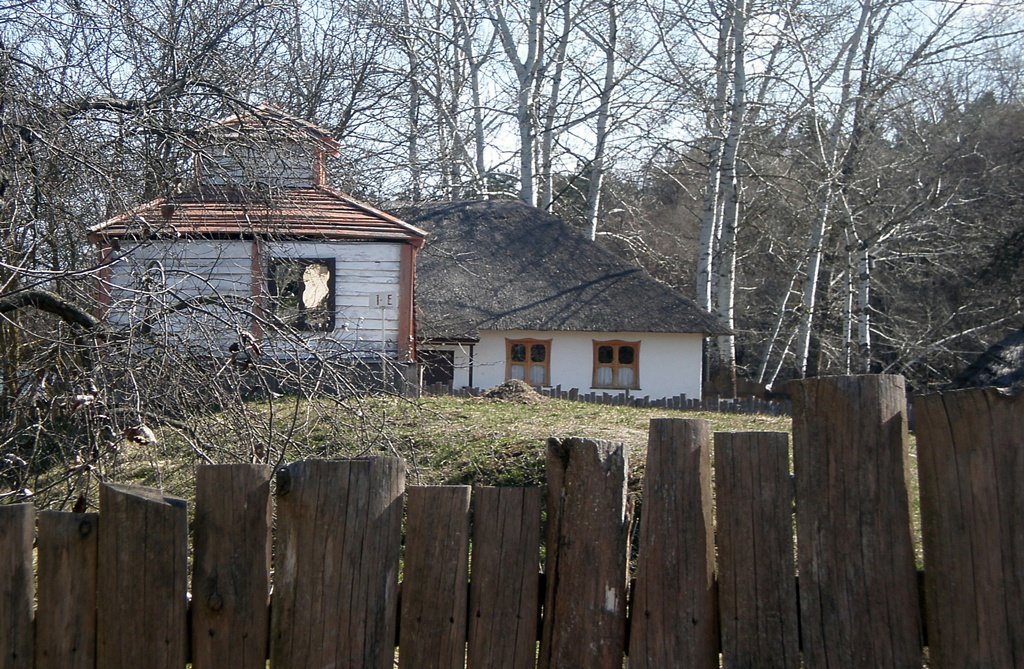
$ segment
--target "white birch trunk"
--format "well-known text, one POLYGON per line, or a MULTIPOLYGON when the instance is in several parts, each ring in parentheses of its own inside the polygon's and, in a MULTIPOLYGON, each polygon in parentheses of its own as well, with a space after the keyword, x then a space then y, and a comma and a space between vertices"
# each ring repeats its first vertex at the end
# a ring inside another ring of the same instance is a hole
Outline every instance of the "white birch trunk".
MULTIPOLYGON (((845 46, 847 51, 842 77, 841 96, 834 120, 826 138, 821 141, 821 154, 825 180, 818 201, 818 214, 810 235, 807 254, 808 260, 808 270, 803 293, 801 321, 798 333, 797 369, 799 376, 805 377, 807 372, 813 324, 817 308, 817 286, 820 276, 824 241, 829 225, 829 218, 835 192, 835 183, 840 151, 840 138, 846 116, 850 109, 853 96, 852 70, 859 51, 865 28, 873 10, 872 0, 862 0, 861 11, 857 27, 845 46)), ((817 105, 812 98, 812 107, 817 105)))
POLYGON ((499 3, 488 3, 487 9, 499 35, 504 50, 517 75, 516 117, 520 144, 520 199, 531 205, 536 206, 535 172, 534 167, 535 155, 534 146, 535 138, 533 96, 537 81, 543 30, 542 0, 530 0, 527 29, 527 54, 525 59, 520 58, 517 42, 510 29, 506 17, 499 3))
POLYGON ((410 37, 414 29, 411 22, 411 15, 409 0, 403 0, 402 11, 403 29, 405 36, 403 43, 409 66, 409 102, 407 112, 407 129, 408 159, 410 175, 410 198, 415 203, 422 201, 422 169, 419 156, 419 140, 420 130, 419 126, 420 98, 419 83, 418 79, 420 66, 419 57, 410 37))
MULTIPOLYGON (((795 292, 795 287, 801 268, 798 267, 791 277, 789 285, 777 313, 776 322, 763 354, 757 380, 758 383, 769 385, 775 378, 766 379, 768 366, 776 344, 780 336, 788 314, 788 307, 790 298, 795 292)), ((785 346, 788 350, 789 343, 785 346)), ((786 356, 784 351, 782 357, 786 356)), ((792 333, 789 342, 792 338, 792 333)))
POLYGON ((553 176, 552 172, 553 160, 552 156, 555 134, 555 123, 560 100, 566 53, 571 30, 574 22, 569 0, 565 0, 562 7, 562 29, 555 47, 555 58, 547 63, 546 67, 554 65, 549 94, 546 104, 545 120, 540 144, 539 167, 540 194, 538 206, 545 210, 551 207, 553 196, 553 176))
POLYGON ((604 80, 597 114, 595 155, 591 167, 587 201, 587 219, 589 223, 591 240, 595 240, 597 235, 605 165, 605 150, 610 118, 611 102, 615 86, 616 55, 618 26, 618 15, 617 0, 607 0, 608 16, 608 35, 604 45, 605 61, 604 80))
POLYGON ((858 270, 856 280, 856 288, 855 311, 857 327, 857 340, 860 365, 860 372, 868 373, 872 372, 872 354, 870 300, 871 269, 871 257, 868 249, 866 247, 858 249, 858 270))
POLYGON ((711 138, 705 194, 703 199, 702 218, 699 236, 696 295, 698 303, 704 310, 711 311, 713 307, 712 276, 715 242, 719 232, 719 190, 722 177, 721 170, 721 156, 724 139, 726 100, 728 94, 729 50, 732 28, 731 18, 727 12, 720 22, 720 29, 716 56, 717 60, 716 91, 713 107, 708 123, 711 138))
POLYGON ((845 257, 846 265, 844 273, 844 303, 843 326, 843 340, 844 374, 848 375, 853 373, 854 355, 854 312, 855 306, 854 293, 855 289, 854 280, 855 269, 854 256, 854 250, 850 237, 850 231, 848 228, 846 238, 846 249, 845 257))
MULTIPOLYGON (((723 152, 721 169, 723 177, 722 192, 723 207, 720 244, 721 258, 717 268, 717 312, 722 322, 731 330, 735 325, 735 300, 737 241, 740 213, 740 194, 741 184, 737 159, 746 109, 745 32, 746 5, 745 0, 735 0, 731 5, 733 16, 733 98, 729 118, 729 128, 723 152)), ((735 335, 719 335, 717 344, 719 391, 726 396, 736 396, 735 335)))
POLYGON ((474 175, 473 188, 477 196, 485 199, 489 198, 488 172, 486 162, 486 139, 483 110, 480 72, 484 62, 490 56, 496 33, 492 33, 490 41, 482 55, 477 55, 466 9, 459 0, 451 0, 451 10, 457 24, 461 39, 461 50, 468 68, 470 93, 472 104, 472 135, 474 175))

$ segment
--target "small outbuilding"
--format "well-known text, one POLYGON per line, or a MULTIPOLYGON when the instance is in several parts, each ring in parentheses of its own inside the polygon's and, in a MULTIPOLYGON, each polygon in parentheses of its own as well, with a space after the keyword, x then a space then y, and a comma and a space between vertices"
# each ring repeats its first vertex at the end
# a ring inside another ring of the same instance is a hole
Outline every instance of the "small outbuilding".
POLYGON ((491 387, 514 378, 535 386, 559 386, 564 389, 661 398, 682 394, 699 399, 702 388, 702 345, 705 337, 728 332, 720 322, 690 300, 552 215, 521 202, 492 200, 438 205, 421 210, 408 221, 430 234, 430 244, 419 257, 417 291, 419 345, 425 385, 444 383, 457 387, 491 387))
POLYGON ((326 159, 339 149, 328 131, 264 105, 250 112, 224 118, 197 136, 194 145, 194 181, 182 192, 156 199, 92 228, 90 237, 101 255, 100 300, 104 318, 121 326, 144 325, 147 332, 176 338, 211 355, 223 355, 253 341, 263 354, 280 358, 341 357, 412 362, 415 356, 415 329, 413 303, 417 252, 424 244, 425 232, 327 185, 326 159))

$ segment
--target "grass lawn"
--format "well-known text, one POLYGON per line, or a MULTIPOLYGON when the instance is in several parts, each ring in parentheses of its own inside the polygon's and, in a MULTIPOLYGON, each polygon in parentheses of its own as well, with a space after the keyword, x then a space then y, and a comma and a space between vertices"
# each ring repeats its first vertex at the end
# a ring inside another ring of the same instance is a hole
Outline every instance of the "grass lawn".
MULTIPOLYGON (((635 491, 642 478, 649 420, 662 417, 708 419, 714 431, 790 431, 790 419, 785 417, 613 407, 549 399, 526 403, 479 398, 427 397, 414 401, 390 397, 364 397, 341 404, 278 401, 274 406, 253 403, 247 409, 252 432, 244 437, 219 413, 204 417, 202 453, 216 462, 246 462, 245 440, 260 439, 279 460, 292 461, 308 457, 340 458, 371 454, 397 455, 405 458, 408 484, 538 485, 544 482, 544 452, 547 438, 572 436, 625 442, 629 450, 630 486, 635 491)), ((108 475, 109 480, 162 487, 168 493, 192 500, 193 467, 205 461, 176 435, 165 431, 158 446, 127 445, 108 475)))

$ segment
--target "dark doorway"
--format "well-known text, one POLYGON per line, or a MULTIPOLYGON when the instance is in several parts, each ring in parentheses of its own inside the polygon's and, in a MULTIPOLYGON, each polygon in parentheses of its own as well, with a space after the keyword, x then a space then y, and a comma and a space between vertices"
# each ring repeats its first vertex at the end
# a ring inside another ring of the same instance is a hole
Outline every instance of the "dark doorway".
POLYGON ((429 387, 438 384, 445 384, 449 389, 453 386, 454 372, 454 351, 446 350, 421 350, 419 355, 422 371, 423 387, 429 387))

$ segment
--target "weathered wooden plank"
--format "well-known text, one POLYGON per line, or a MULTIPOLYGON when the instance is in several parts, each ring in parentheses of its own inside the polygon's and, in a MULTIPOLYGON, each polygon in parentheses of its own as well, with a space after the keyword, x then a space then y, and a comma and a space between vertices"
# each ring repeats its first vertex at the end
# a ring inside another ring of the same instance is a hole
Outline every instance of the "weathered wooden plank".
POLYGON ((36 623, 35 669, 91 669, 95 667, 98 530, 98 514, 83 514, 48 511, 41 511, 38 520, 38 602, 36 623))
POLYGON ((666 667, 685 667, 700 669, 718 666, 717 614, 714 590, 714 551, 710 470, 711 428, 706 420, 652 419, 650 428, 641 517, 640 542, 631 629, 629 663, 630 669, 660 669, 666 667))
POLYGON ((269 576, 271 565, 270 528, 271 524, 270 481, 273 469, 269 466, 237 464, 201 466, 196 470, 196 506, 194 524, 194 555, 192 589, 192 665, 194 669, 265 668, 268 648, 269 596, 269 576))
POLYGON ((543 627, 538 667, 542 669, 576 667, 592 669, 621 669, 625 642, 626 585, 626 450, 624 444, 570 438, 549 440, 547 449, 548 503, 548 527, 545 564, 546 586, 543 627))
POLYGON ((914 400, 924 545, 927 622, 931 666, 941 669, 965 667, 1024 667, 1024 535, 1020 525, 1024 512, 1024 395, 1010 398, 993 389, 974 389, 918 397, 914 400))
POLYGON ((788 434, 784 433, 752 432, 748 433, 716 433, 715 438, 715 484, 717 511, 718 582, 722 654, 725 668, 795 669, 800 666, 793 532, 793 494, 789 470, 788 434))
POLYGON ((0 505, 0 633, 4 641, 0 648, 0 669, 31 669, 33 662, 33 542, 35 519, 35 508, 30 504, 0 505))
POLYGON ((111 484, 100 487, 101 529, 98 542, 97 589, 97 666, 106 669, 180 669, 186 661, 187 523, 186 503, 149 488, 111 484))
POLYGON ((470 669, 532 669, 535 665, 539 601, 538 597, 541 493, 541 488, 514 488, 480 487, 475 490, 473 529, 472 575, 470 585, 470 613, 468 643, 468 665, 470 669))
POLYGON ((302 461, 278 470, 276 487, 277 503, 277 542, 271 628, 271 665, 276 669, 302 669, 331 666, 370 669, 391 669, 394 657, 399 555, 405 466, 399 458, 374 457, 343 461, 302 461))
POLYGON ((811 379, 790 383, 794 403, 793 432, 796 485, 800 609, 804 659, 807 667, 888 667, 894 669, 921 666, 921 628, 917 583, 910 528, 907 475, 908 444, 904 379, 897 376, 877 375, 811 379))
POLYGON ((466 628, 469 533, 469 509, 471 488, 467 486, 418 486, 408 488, 406 545, 400 616, 399 665, 401 669, 464 669, 466 660, 466 628))

